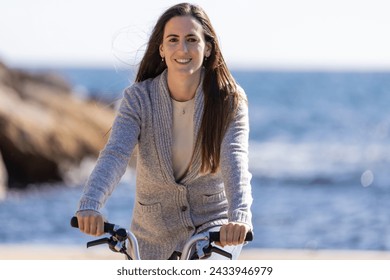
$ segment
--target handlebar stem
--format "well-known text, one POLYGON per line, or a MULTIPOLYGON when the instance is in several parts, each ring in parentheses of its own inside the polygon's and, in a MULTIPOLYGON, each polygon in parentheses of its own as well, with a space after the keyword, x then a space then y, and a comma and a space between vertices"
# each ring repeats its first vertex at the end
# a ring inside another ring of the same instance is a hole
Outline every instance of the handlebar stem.
POLYGON ((134 234, 130 231, 127 231, 127 235, 128 237, 129 243, 133 250, 134 256, 131 256, 136 260, 141 260, 139 249, 139 247, 137 239, 134 234))
POLYGON ((191 250, 194 244, 199 241, 206 241, 210 238, 209 237, 207 232, 203 233, 202 233, 195 235, 188 240, 183 249, 182 254, 180 259, 183 260, 187 260, 190 258, 191 250))

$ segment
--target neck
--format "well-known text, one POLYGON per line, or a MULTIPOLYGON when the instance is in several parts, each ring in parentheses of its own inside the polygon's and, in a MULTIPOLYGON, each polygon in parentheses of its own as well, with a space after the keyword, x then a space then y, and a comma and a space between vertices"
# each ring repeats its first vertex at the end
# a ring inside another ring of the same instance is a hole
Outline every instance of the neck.
POLYGON ((186 101, 193 99, 200 82, 200 71, 199 74, 194 74, 188 77, 180 77, 169 75, 169 71, 168 70, 167 80, 168 86, 170 93, 171 97, 177 101, 183 102, 186 101))

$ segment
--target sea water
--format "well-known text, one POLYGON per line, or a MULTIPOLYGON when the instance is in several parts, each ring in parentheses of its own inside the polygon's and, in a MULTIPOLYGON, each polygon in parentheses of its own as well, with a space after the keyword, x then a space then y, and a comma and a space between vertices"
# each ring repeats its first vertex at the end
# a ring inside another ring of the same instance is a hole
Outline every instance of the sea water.
MULTIPOLYGON (((250 116, 250 170, 253 174, 252 185, 254 202, 252 207, 255 239, 249 246, 255 248, 334 249, 371 250, 390 250, 390 151, 389 147, 390 133, 390 116, 388 112, 390 101, 390 73, 368 72, 325 72, 243 71, 233 71, 236 80, 247 92, 250 116)), ((82 185, 67 186, 59 184, 55 186, 34 186, 25 192, 10 192, 6 200, 0 203, 0 243, 82 244, 91 239, 69 226, 69 221, 77 207, 77 203, 82 191, 82 185)), ((134 73, 107 69, 58 69, 73 85, 78 94, 112 103, 117 102, 123 89, 130 84, 134 73)), ((103 211, 108 220, 129 227, 134 199, 134 176, 130 171, 121 181, 103 211)))

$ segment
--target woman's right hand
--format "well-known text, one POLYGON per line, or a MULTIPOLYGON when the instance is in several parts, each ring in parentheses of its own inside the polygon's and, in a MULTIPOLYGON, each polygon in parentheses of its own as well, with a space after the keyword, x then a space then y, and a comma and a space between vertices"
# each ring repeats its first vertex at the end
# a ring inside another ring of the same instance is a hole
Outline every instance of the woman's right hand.
POLYGON ((78 220, 78 226, 80 230, 84 233, 95 236, 99 236, 103 234, 104 234, 104 218, 99 212, 91 210, 83 210, 78 212, 77 212, 76 216, 78 220))

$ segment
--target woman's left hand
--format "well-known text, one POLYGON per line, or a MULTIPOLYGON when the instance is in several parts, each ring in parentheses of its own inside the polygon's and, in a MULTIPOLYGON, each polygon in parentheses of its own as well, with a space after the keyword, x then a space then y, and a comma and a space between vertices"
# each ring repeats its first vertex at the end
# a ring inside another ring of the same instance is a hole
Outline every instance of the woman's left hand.
POLYGON ((243 223, 233 222, 229 222, 221 227, 220 230, 220 242, 216 242, 216 245, 223 246, 221 247, 228 246, 233 246, 241 244, 243 244, 245 240, 246 235, 250 230, 250 229, 249 225, 243 223))

